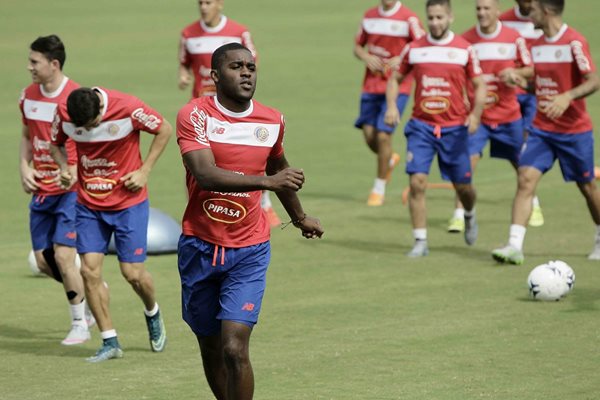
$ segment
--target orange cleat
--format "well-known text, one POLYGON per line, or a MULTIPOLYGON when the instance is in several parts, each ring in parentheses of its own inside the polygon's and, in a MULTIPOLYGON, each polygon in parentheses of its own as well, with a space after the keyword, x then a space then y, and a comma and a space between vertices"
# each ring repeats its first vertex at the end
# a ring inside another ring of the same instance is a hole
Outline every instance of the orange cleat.
POLYGON ((368 198, 367 203, 368 206, 382 206, 384 202, 384 195, 379 194, 374 192, 371 192, 368 198))
POLYGON ((393 153, 390 161, 390 165, 387 173, 385 177, 386 182, 389 182, 391 179, 392 173, 395 168, 400 162, 401 158, 399 154, 397 153, 393 153))
POLYGON ((271 207, 270 207, 262 209, 265 211, 270 227, 273 228, 278 226, 281 225, 281 221, 274 209, 271 207))

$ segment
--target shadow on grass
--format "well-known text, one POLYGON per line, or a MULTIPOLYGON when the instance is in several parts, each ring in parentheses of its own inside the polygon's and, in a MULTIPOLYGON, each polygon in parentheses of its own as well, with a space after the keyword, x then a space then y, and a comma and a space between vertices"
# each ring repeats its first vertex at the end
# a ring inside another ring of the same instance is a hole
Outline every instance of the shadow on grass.
MULTIPOLYGON (((597 303, 600 301, 600 289, 582 288, 576 289, 575 287, 574 292, 570 293, 566 299, 557 301, 569 301, 569 305, 573 305, 571 309, 562 311, 567 313, 582 312, 597 312, 600 308, 597 303)), ((518 298, 518 301, 526 303, 537 303, 541 302, 528 297, 524 296, 518 298)))
POLYGON ((81 358, 89 357, 94 352, 89 349, 76 346, 62 346, 56 332, 37 332, 4 324, 0 324, 0 337, 4 340, 0 340, 0 349, 9 352, 45 356, 51 356, 81 358))

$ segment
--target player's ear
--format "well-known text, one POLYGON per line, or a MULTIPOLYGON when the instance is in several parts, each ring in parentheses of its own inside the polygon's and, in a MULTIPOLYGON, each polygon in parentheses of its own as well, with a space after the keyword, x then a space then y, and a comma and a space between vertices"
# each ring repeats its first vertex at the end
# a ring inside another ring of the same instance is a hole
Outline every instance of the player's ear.
POLYGON ((218 71, 214 69, 212 69, 210 73, 210 76, 212 80, 216 83, 218 83, 219 79, 218 71))

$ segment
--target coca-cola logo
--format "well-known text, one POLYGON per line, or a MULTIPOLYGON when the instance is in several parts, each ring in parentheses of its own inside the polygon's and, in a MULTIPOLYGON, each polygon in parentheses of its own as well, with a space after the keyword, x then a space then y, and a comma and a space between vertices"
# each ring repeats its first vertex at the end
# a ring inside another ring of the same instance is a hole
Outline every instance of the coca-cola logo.
POLYGON ((115 180, 98 177, 93 177, 85 180, 82 186, 84 191, 89 195, 95 198, 102 199, 108 197, 112 193, 118 183, 115 180))
POLYGON ((157 130, 160 125, 162 121, 158 116, 152 114, 148 114, 143 111, 145 110, 141 107, 136 109, 132 112, 131 117, 141 123, 146 127, 151 130, 157 130))
POLYGON ((227 199, 220 198, 218 199, 214 198, 212 199, 208 199, 203 202, 203 208, 209 218, 216 221, 231 224, 236 223, 244 219, 247 213, 246 209, 241 204, 227 199))

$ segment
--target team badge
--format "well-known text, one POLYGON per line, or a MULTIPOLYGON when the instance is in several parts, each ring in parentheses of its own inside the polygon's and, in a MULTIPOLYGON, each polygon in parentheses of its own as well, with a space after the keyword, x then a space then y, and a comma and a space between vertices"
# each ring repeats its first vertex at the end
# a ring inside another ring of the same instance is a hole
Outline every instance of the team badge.
POLYGON ((451 59, 455 59, 457 57, 457 53, 454 51, 449 51, 448 54, 448 58, 451 59))
POLYGON ((505 55, 507 52, 507 48, 503 46, 500 46, 498 49, 498 50, 501 55, 505 55))
POLYGON ((555 52, 555 57, 557 60, 561 58, 562 54, 562 49, 561 51, 560 49, 555 52))
POLYGON ((117 135, 120 129, 118 125, 113 123, 108 126, 108 134, 112 136, 113 136, 117 135))
POLYGON ((263 127, 259 127, 255 129, 254 133, 255 139, 261 143, 263 143, 267 141, 269 136, 269 130, 263 127))

